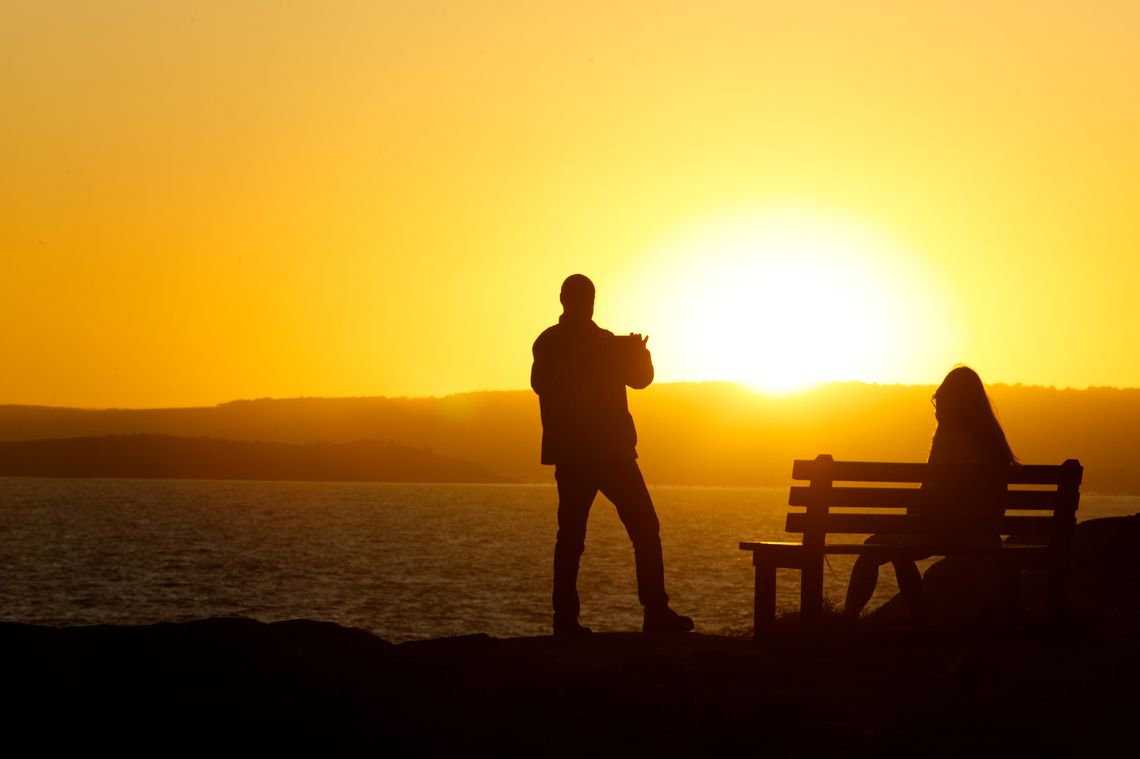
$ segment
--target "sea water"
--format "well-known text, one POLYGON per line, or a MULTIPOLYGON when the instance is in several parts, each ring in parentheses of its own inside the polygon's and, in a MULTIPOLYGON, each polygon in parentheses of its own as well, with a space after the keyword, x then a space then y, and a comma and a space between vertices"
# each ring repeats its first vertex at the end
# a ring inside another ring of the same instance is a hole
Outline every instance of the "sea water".
MULTIPOLYGON (((307 617, 365 629, 391 641, 480 633, 506 637, 550 633, 550 587, 557 495, 552 485, 486 485, 0 478, 0 620, 52 625, 143 624, 218 616, 240 616, 272 621, 307 617)), ((661 520, 668 589, 675 609, 694 617, 699 631, 739 631, 751 624, 753 576, 750 553, 738 550, 741 539, 784 539, 787 488, 657 487, 650 487, 661 520)), ((632 549, 612 506, 600 495, 591 516, 579 583, 583 622, 599 631, 636 630, 640 627, 632 549)), ((1080 519, 1140 512, 1140 497, 1082 495, 1080 519)), ((825 574, 825 593, 841 602, 850 567, 848 557, 833 557, 825 574)), ((779 578, 778 604, 793 608, 798 600, 798 578, 790 571, 779 578)), ((893 574, 885 569, 872 605, 895 594, 893 574)))

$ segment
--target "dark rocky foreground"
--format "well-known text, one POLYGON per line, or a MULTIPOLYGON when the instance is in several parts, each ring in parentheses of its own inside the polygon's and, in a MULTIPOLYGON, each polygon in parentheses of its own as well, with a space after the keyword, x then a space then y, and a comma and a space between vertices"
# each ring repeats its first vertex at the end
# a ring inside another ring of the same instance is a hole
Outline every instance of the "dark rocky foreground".
POLYGON ((393 645, 362 631, 306 620, 267 624, 238 618, 136 627, 49 628, 0 623, 0 680, 7 745, 76 753, 155 754, 221 752, 356 754, 454 752, 501 755, 704 755, 744 749, 764 756, 815 755, 843 751, 856 755, 956 756, 965 754, 1082 755, 1133 752, 1140 663, 1136 555, 1115 551, 1140 536, 1140 518, 1098 521, 1079 531, 1074 574, 1075 610, 1060 617, 1030 615, 999 625, 945 626, 923 634, 868 626, 855 630, 824 629, 807 635, 789 621, 759 648, 744 639, 711 635, 647 638, 635 633, 599 635, 573 643, 551 638, 498 639, 476 636, 393 645))
POLYGON ((874 754, 952 756, 989 749, 1050 755, 1099 753, 1132 733, 1140 657, 1134 646, 1107 641, 1088 630, 1065 630, 965 642, 878 634, 849 640, 786 638, 758 651, 744 640, 702 635, 657 640, 617 633, 567 645, 551 638, 497 640, 481 636, 393 646, 365 633, 323 623, 296 621, 269 625, 247 620, 206 620, 176 625, 53 629, 2 625, 5 734, 18 745, 87 753, 199 753, 218 751, 369 753, 447 749, 470 753, 545 755, 603 755, 653 751, 676 755, 752 746, 763 755, 810 755, 838 749, 874 754))

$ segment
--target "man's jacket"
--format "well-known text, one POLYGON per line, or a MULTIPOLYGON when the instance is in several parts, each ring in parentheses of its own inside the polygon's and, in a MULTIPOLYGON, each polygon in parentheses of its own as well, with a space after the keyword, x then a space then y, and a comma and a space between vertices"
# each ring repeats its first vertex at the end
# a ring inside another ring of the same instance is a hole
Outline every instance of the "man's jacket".
POLYGON ((544 331, 534 342, 531 387, 538 394, 543 432, 541 458, 543 464, 577 464, 595 461, 631 460, 636 458, 636 430, 627 406, 626 386, 641 390, 652 382, 654 372, 650 354, 640 339, 633 336, 618 337, 587 319, 573 319, 563 315, 557 324, 544 331))

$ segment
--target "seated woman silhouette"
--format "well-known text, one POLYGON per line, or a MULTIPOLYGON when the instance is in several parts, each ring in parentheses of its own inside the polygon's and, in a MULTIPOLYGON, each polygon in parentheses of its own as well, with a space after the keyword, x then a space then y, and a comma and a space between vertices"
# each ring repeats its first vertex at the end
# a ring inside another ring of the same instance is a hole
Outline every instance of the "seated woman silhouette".
MULTIPOLYGON (((921 505, 908 509, 908 513, 921 513, 937 519, 945 529, 944 540, 985 546, 1000 543, 996 522, 1001 516, 1000 494, 1006 489, 999 469, 1016 461, 978 374, 967 366, 958 366, 949 373, 932 397, 937 424, 928 459, 928 464, 937 465, 922 486, 925 496, 921 505), (993 477, 976 476, 978 464, 995 466, 993 477), (963 467, 973 468, 973 477, 964 476, 963 467)), ((879 565, 892 561, 900 590, 916 625, 923 623, 922 578, 914 561, 929 557, 916 548, 916 553, 908 558, 882 559, 864 555, 858 557, 851 574, 843 614, 849 620, 854 620, 872 596, 877 582, 879 565)), ((906 546, 919 543, 920 537, 903 535, 871 535, 866 543, 906 546)))

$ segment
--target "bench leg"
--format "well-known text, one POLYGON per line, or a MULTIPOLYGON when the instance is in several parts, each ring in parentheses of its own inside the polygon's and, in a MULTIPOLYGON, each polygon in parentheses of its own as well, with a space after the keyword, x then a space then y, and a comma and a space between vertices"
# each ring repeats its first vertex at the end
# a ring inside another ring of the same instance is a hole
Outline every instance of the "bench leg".
POLYGON ((761 631, 775 622, 776 570, 774 563, 766 561, 757 554, 754 558, 755 572, 754 619, 754 641, 759 641, 761 631))
POLYGON ((1011 561, 1002 561, 999 565, 1000 580, 1003 606, 1013 615, 1021 608, 1021 568, 1015 563, 1011 561))
POLYGON ((821 621, 823 602, 823 564, 822 557, 805 557, 804 563, 801 573, 801 619, 805 625, 816 625, 821 621))
POLYGON ((1068 582, 1066 557, 1067 559, 1067 550, 1063 553, 1055 549, 1051 554, 1048 561, 1048 597, 1049 613, 1055 615, 1061 613, 1067 608, 1068 582))

